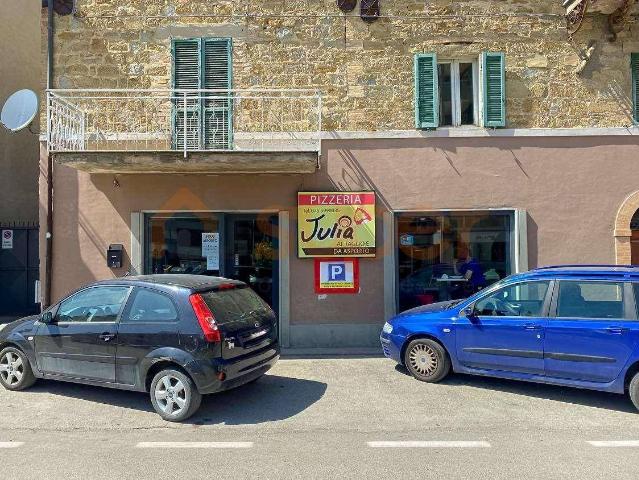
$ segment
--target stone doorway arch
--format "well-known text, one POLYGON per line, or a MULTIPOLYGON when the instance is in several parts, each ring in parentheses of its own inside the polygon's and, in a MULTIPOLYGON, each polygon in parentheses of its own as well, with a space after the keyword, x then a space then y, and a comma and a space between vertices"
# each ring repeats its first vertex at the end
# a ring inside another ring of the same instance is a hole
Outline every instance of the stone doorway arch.
POLYGON ((631 264, 632 256, 632 236, 631 221, 639 209, 639 190, 627 196, 617 213, 614 232, 616 264, 631 264))

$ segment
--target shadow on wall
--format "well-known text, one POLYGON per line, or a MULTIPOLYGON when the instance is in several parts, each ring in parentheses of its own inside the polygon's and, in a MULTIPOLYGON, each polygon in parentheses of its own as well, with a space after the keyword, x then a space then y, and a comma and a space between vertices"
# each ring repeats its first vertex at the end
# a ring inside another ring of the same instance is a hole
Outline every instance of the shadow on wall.
MULTIPOLYGON (((215 394, 204 396, 201 408, 196 415, 185 422, 198 425, 220 424, 231 425, 252 425, 288 419, 304 411, 323 397, 327 387, 325 383, 314 381, 267 374, 256 382, 231 390, 215 394)), ((75 384, 41 380, 28 392, 51 394, 81 399, 86 401, 139 411, 154 412, 148 394, 75 384)))

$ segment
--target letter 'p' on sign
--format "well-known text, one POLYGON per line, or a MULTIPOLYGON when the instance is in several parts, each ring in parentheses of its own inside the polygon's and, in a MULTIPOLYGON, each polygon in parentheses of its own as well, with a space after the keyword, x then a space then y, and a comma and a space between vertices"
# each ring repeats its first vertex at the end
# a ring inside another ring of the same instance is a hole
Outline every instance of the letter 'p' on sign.
POLYGON ((328 264, 329 272, 329 281, 346 281, 346 270, 344 264, 328 264))
POLYGON ((359 293, 359 262, 357 258, 339 259, 331 258, 333 259, 315 259, 315 290, 317 294, 332 293, 359 293))

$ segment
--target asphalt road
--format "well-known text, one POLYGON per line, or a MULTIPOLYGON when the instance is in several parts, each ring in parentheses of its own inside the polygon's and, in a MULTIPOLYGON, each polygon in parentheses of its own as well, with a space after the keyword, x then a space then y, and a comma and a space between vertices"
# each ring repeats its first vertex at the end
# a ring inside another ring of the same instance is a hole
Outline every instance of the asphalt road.
POLYGON ((417 382, 388 360, 379 358, 357 359, 283 359, 271 373, 253 385, 205 398, 200 412, 186 424, 165 423, 152 411, 146 395, 53 382, 40 382, 29 391, 16 393, 0 390, 0 479, 152 479, 249 478, 272 479, 300 478, 533 479, 635 479, 639 477, 639 415, 625 397, 610 394, 457 375, 436 386, 417 382))

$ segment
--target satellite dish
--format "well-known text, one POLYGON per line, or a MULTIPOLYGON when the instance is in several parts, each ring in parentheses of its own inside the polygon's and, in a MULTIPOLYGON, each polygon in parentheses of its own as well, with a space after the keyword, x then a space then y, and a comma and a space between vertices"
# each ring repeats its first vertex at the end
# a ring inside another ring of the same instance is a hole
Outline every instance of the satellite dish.
POLYGON ((38 98, 35 92, 27 89, 23 89, 16 92, 9 97, 5 103, 0 114, 0 122, 8 129, 13 132, 19 131, 29 126, 37 114, 38 108, 38 98))

